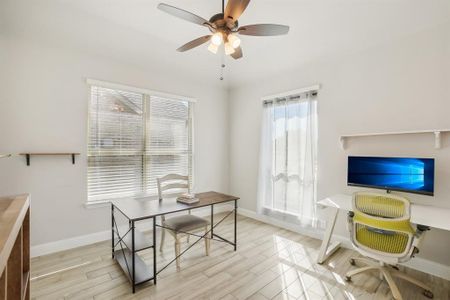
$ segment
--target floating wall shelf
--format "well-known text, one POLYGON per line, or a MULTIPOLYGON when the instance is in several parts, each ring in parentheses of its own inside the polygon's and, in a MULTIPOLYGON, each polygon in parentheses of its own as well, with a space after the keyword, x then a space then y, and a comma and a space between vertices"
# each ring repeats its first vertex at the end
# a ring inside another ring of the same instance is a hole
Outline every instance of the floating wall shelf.
POLYGON ((27 166, 31 165, 30 164, 30 160, 31 156, 56 156, 67 155, 72 157, 72 164, 75 164, 75 157, 76 155, 80 155, 80 153, 20 153, 20 155, 24 155, 26 158, 27 166))
POLYGON ((346 149, 346 143, 349 138, 366 137, 374 136, 395 135, 402 135, 409 134, 407 135, 416 134, 434 134, 435 139, 435 143, 434 147, 437 149, 441 149, 441 133, 450 132, 450 129, 438 129, 434 130, 429 130, 407 131, 390 132, 378 133, 368 133, 356 134, 344 135, 340 136, 340 141, 342 150, 346 149))
POLYGON ((11 154, 0 154, 0 158, 5 158, 10 157, 13 155, 11 154))

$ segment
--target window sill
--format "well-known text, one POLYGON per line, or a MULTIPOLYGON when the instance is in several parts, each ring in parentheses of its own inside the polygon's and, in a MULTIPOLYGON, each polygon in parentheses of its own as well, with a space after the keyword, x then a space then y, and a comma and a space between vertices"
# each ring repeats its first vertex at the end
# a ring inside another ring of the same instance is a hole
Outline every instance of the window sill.
MULTIPOLYGON (((91 209, 94 208, 110 207, 111 205, 111 201, 115 201, 123 199, 128 199, 133 198, 131 199, 143 198, 139 196, 131 196, 129 197, 109 198, 108 199, 92 201, 93 202, 85 202, 84 204, 85 208, 91 209)), ((149 198, 153 200, 153 197, 157 198, 155 197, 157 196, 148 196, 149 198)))
POLYGON ((82 205, 87 209, 93 209, 98 208, 109 207, 110 205, 110 200, 105 200, 107 201, 101 201, 93 203, 91 203, 87 202, 82 205))
MULTIPOLYGON (((158 195, 142 195, 144 196, 139 196, 125 197, 115 198, 90 202, 86 202, 82 205, 87 209, 92 209, 99 208, 110 207, 111 203, 111 201, 115 201, 123 199, 138 199, 147 198, 149 201, 154 200, 158 200, 158 195)), ((163 196, 163 198, 170 198, 177 197, 182 193, 174 193, 172 194, 168 194, 163 196)))

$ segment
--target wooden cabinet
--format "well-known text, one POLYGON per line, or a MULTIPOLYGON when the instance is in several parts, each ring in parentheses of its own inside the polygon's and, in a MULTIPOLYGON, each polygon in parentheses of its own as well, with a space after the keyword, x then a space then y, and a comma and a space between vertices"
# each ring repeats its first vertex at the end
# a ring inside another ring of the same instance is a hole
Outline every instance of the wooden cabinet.
POLYGON ((29 286, 30 277, 30 202, 28 194, 14 196, 0 197, 0 270, 1 274, 0 281, 0 300, 7 299, 21 300, 30 298, 30 284, 29 286))

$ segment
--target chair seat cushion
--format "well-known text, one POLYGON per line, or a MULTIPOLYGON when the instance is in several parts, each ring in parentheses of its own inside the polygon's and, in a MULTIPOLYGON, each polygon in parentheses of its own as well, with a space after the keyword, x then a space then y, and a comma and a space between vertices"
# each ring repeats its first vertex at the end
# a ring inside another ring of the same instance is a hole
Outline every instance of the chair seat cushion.
POLYGON ((192 215, 183 215, 181 216, 172 217, 167 219, 166 219, 164 223, 165 227, 169 228, 175 231, 187 231, 202 228, 210 223, 206 220, 200 217, 192 215))

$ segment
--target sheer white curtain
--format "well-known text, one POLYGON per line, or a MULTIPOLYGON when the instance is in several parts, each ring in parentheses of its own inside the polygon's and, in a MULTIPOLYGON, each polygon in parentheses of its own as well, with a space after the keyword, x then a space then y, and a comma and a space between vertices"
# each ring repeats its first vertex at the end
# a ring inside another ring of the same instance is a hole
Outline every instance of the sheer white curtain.
POLYGON ((299 95, 293 95, 286 97, 265 101, 263 111, 260 156, 258 191, 258 211, 278 218, 295 220, 304 225, 315 226, 316 210, 317 144, 317 102, 313 93, 304 93, 299 95))

